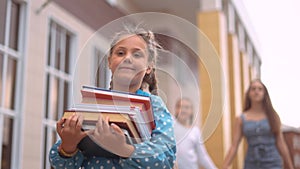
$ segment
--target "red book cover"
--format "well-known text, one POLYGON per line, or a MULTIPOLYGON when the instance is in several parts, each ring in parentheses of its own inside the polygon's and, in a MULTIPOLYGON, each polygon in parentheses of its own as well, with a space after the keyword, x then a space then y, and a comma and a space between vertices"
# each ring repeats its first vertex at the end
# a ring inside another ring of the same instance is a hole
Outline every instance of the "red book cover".
POLYGON ((151 102, 150 97, 137 95, 129 93, 116 91, 108 90, 106 89, 87 86, 83 86, 82 91, 81 89, 82 98, 82 102, 85 103, 103 104, 118 105, 125 105, 136 106, 140 108, 142 110, 145 121, 150 124, 152 131, 155 127, 155 124, 154 119, 151 102))

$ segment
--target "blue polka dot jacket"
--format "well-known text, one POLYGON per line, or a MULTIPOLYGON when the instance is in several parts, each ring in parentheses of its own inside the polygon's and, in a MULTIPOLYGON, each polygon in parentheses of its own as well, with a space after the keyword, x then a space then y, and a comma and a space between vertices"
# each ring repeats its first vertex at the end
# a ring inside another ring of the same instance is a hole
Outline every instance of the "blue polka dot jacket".
POLYGON ((114 169, 132 169, 136 168, 143 169, 150 169, 155 168, 160 169, 167 168, 172 168, 175 162, 176 144, 174 136, 173 126, 173 122, 172 117, 162 100, 159 96, 151 95, 141 90, 137 90, 136 94, 141 95, 150 96, 153 110, 156 127, 152 132, 151 140, 142 142, 143 143, 134 144, 135 150, 130 157, 126 158, 107 158, 94 156, 90 157, 85 157, 79 150, 72 158, 66 158, 59 155, 58 148, 61 143, 61 140, 58 140, 52 147, 50 151, 49 156, 50 164, 56 169, 107 169, 105 168, 114 169))

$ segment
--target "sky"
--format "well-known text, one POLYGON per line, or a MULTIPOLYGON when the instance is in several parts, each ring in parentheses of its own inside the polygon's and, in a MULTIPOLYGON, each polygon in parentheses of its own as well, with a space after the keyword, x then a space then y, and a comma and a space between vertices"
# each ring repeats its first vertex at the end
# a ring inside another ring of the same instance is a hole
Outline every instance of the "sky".
POLYGON ((260 52, 260 56, 262 60, 261 71, 261 79, 266 86, 269 92, 273 106, 279 115, 283 124, 295 127, 300 127, 300 49, 300 19, 298 18, 300 15, 300 0, 242 0, 252 27, 259 43, 260 52))

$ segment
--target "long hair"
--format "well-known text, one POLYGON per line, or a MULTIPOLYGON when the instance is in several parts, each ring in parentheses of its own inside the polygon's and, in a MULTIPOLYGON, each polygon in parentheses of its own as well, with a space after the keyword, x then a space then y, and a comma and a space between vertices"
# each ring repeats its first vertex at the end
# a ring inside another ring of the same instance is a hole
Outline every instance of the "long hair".
MULTIPOLYGON (((148 60, 148 62, 152 63, 153 65, 152 71, 148 74, 145 74, 145 75, 142 82, 145 82, 149 84, 149 90, 152 94, 157 95, 158 95, 158 81, 156 77, 155 68, 157 57, 157 49, 162 49, 162 47, 156 42, 154 34, 152 31, 147 31, 141 28, 132 28, 126 27, 125 30, 120 32, 116 34, 112 41, 111 46, 109 52, 109 57, 111 56, 115 45, 123 39, 127 37, 132 35, 136 35, 140 37, 146 42, 147 46, 147 51, 149 55, 148 60)), ((113 85, 112 81, 113 77, 111 77, 110 88, 111 89, 112 89, 113 85)), ((142 87, 141 85, 140 88, 142 87)))
POLYGON ((257 79, 256 79, 251 82, 249 87, 247 90, 245 100, 244 108, 243 112, 244 112, 250 109, 252 105, 251 104, 251 100, 249 95, 251 86, 254 82, 258 82, 261 84, 262 84, 264 92, 264 96, 262 101, 263 107, 266 113, 267 118, 271 127, 271 130, 276 136, 280 131, 281 124, 279 116, 273 107, 269 94, 269 93, 266 87, 262 82, 261 80, 257 79))

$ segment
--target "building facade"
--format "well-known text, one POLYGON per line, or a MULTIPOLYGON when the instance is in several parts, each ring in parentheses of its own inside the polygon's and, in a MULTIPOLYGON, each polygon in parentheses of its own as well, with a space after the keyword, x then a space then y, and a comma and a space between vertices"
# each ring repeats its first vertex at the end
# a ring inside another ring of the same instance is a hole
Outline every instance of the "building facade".
MULTIPOLYGON (((111 0, 70 1, 48 0, 0 0, 0 7, 0 141, 2 145, 0 149, 0 159, 1 169, 26 169, 35 168, 50 169, 48 158, 48 152, 51 146, 58 138, 55 129, 56 122, 62 115, 63 110, 80 100, 79 90, 82 84, 108 87, 111 75, 106 66, 105 55, 109 46, 110 33, 122 28, 122 25, 111 27, 105 25, 113 25, 117 19, 129 16, 129 22, 137 23, 146 22, 156 34, 158 40, 166 50, 162 52, 157 64, 160 91, 159 93, 168 106, 170 113, 174 111, 176 98, 187 96, 194 98, 198 120, 195 124, 201 127, 206 149, 219 169, 231 142, 231 131, 234 118, 242 112, 243 95, 251 79, 260 78, 260 67, 261 63, 258 46, 247 19, 243 14, 242 5, 232 0, 194 0, 190 1, 170 0, 164 1, 154 0, 150 1, 142 0, 123 1, 111 0), (131 15, 136 13, 137 17, 131 15)), ((232 168, 241 168, 244 150, 241 146, 232 168)))
MULTIPOLYGON (((287 126, 283 126, 282 129, 284 138, 286 142, 287 146, 289 150, 290 156, 292 157, 292 161, 294 165, 295 169, 299 169, 300 167, 300 128, 296 128, 287 126)), ((288 168, 286 164, 283 166, 287 169, 288 168)))

